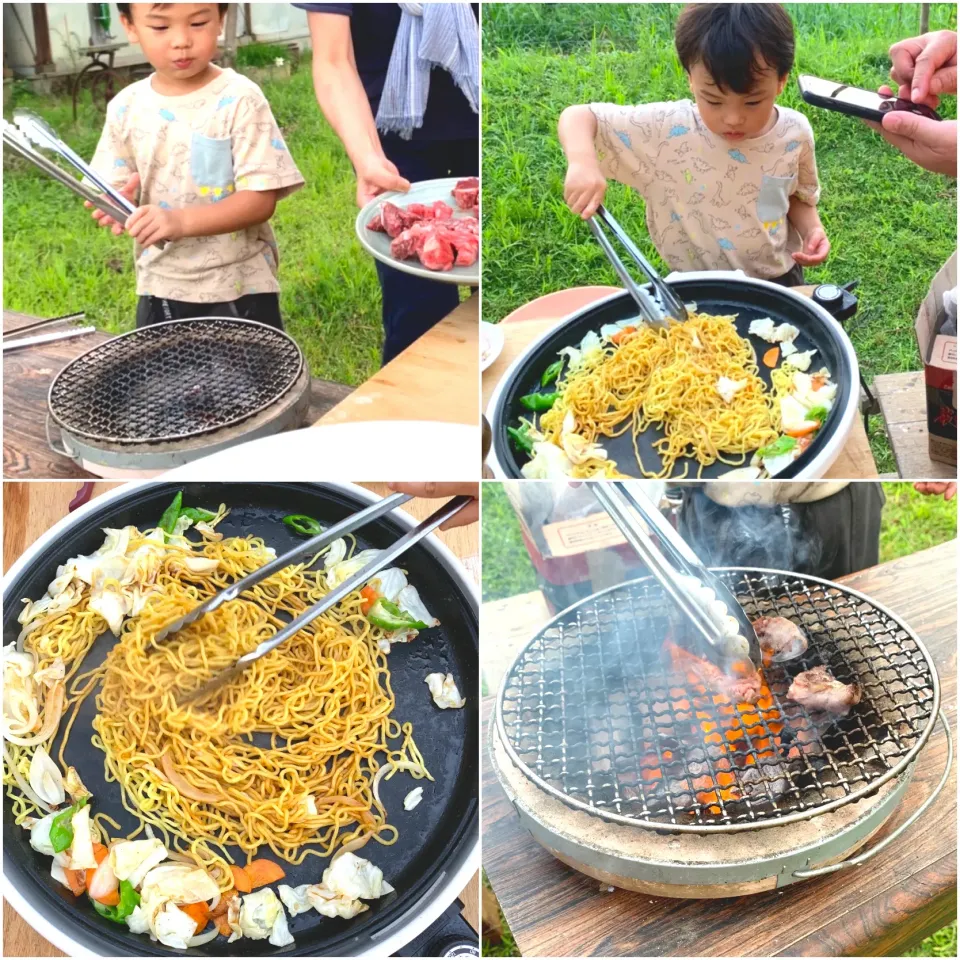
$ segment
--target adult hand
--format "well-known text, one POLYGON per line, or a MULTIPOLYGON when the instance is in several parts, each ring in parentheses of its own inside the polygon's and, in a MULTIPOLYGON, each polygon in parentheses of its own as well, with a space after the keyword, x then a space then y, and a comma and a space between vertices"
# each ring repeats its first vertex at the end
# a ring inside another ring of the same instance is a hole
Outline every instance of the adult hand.
MULTIPOLYGON (((108 214, 96 207, 91 203, 85 200, 83 205, 92 211, 91 217, 101 226, 110 228, 115 235, 119 236, 123 233, 124 227, 108 214)), ((140 184, 140 177, 138 173, 133 173, 126 184, 119 190, 120 194, 135 203, 140 184)))
POLYGON ((597 163, 571 162, 568 167, 564 187, 564 199, 571 211, 586 220, 593 216, 603 201, 607 187, 607 182, 597 163))
MULTIPOLYGON (((889 143, 918 165, 929 171, 957 177, 957 140, 958 128, 957 121, 936 121, 905 111, 891 111, 883 115, 882 124, 865 121, 889 143)), ((882 92, 888 88, 881 88, 881 95, 889 95, 882 92)))
POLYGON ((954 498, 957 492, 957 482, 949 481, 951 482, 920 482, 914 483, 914 487, 919 493, 927 495, 943 495, 944 501, 949 501, 954 498))
POLYGON ((830 243, 823 227, 816 227, 804 238, 802 250, 792 253, 793 260, 802 266, 814 266, 822 263, 827 259, 830 249, 830 243))
POLYGON ((447 498, 459 495, 468 495, 474 500, 439 528, 443 530, 475 523, 479 517, 479 482, 422 482, 420 483, 389 483, 389 488, 394 491, 408 494, 415 497, 431 498, 447 498))
POLYGON ((358 206, 362 208, 374 198, 384 192, 391 191, 407 192, 410 188, 410 182, 400 175, 397 167, 384 156, 377 154, 372 154, 357 169, 357 186, 356 197, 358 206))
POLYGON ((939 95, 957 93, 957 32, 948 30, 941 30, 901 41, 893 45, 889 51, 892 64, 890 76, 898 85, 898 97, 918 103, 923 103, 935 109, 939 101, 939 95))

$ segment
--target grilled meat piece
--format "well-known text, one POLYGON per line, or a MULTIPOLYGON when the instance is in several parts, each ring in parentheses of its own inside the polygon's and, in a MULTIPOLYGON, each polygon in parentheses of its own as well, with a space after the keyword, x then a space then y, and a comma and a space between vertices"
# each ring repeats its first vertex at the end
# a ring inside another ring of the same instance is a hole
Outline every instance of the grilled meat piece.
POLYGON ((807 638, 799 627, 791 621, 782 617, 760 617, 752 623, 766 662, 781 663, 795 659, 804 653, 808 646, 807 638))
POLYGON ((748 659, 739 660, 730 665, 729 673, 709 661, 697 656, 667 640, 664 644, 664 650, 670 657, 674 666, 678 669, 692 674, 696 681, 715 693, 725 695, 734 703, 755 704, 760 697, 762 678, 748 659))
POLYGON ((832 676, 827 667, 819 666, 796 675, 787 693, 787 698, 795 701, 811 711, 823 711, 839 716, 847 714, 852 707, 861 701, 862 691, 859 684, 844 684, 832 676))

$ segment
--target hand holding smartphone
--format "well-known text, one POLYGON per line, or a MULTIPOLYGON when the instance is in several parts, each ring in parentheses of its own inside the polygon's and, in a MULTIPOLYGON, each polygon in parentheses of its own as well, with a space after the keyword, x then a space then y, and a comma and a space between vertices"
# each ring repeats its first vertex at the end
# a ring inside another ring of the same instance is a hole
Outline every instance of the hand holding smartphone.
POLYGON ((874 92, 807 75, 799 75, 798 84, 804 101, 814 106, 839 112, 852 116, 880 123, 884 114, 891 111, 907 111, 936 121, 943 120, 934 110, 924 104, 894 97, 884 97, 874 92))

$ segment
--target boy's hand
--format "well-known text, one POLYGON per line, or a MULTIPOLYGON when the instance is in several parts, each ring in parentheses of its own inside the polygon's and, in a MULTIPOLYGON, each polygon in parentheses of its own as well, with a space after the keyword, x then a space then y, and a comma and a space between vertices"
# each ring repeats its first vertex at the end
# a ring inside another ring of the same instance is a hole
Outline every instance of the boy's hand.
MULTIPOLYGON (((124 227, 108 214, 99 209, 94 207, 92 203, 85 201, 84 206, 92 210, 91 216, 101 226, 111 228, 114 235, 119 236, 123 233, 124 227)), ((133 173, 125 186, 119 190, 120 194, 135 203, 140 184, 140 178, 138 173, 133 173)))
POLYGON ((568 167, 564 188, 564 199, 571 211, 585 220, 594 215, 603 201, 607 187, 607 183, 597 163, 571 162, 568 167))
POLYGON ((830 249, 830 243, 823 227, 814 227, 804 239, 802 250, 792 253, 794 261, 803 266, 813 266, 821 264, 827 259, 830 249))
POLYGON ((145 205, 137 208, 127 221, 126 232, 144 247, 166 240, 178 240, 184 235, 180 211, 167 209, 154 205, 145 205))

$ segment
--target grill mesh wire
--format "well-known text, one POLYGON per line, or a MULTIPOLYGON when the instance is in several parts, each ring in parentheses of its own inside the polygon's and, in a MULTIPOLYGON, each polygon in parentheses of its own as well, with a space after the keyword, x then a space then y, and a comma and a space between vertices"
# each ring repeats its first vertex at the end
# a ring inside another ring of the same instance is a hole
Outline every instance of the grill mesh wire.
MULTIPOLYGON (((880 779, 915 746, 933 717, 934 679, 924 653, 910 633, 875 606, 838 586, 794 575, 719 571, 750 617, 785 616, 803 627, 810 643, 804 656, 786 664, 765 668, 764 675, 783 723, 781 756, 776 761, 755 746, 761 738, 753 737, 731 753, 691 730, 702 718, 724 729, 720 707, 710 696, 690 697, 685 675, 664 664, 659 649, 670 628, 669 601, 655 580, 638 581, 587 599, 540 632, 505 677, 500 706, 503 732, 521 761, 543 782, 598 813, 670 824, 715 826, 770 822, 844 798, 880 779), (846 717, 825 723, 785 696, 794 675, 823 663, 839 681, 861 683, 863 699, 846 717), (731 768, 743 799, 712 804, 697 800, 698 784, 731 768), (798 737, 812 740, 800 753, 798 737), (795 760, 782 759, 793 745, 795 760)), ((772 711, 759 711, 763 735, 772 737, 772 711)))
POLYGON ((264 325, 232 318, 204 318, 150 325, 97 346, 65 367, 52 384, 49 396, 50 414, 62 428, 87 439, 116 443, 149 443, 182 439, 227 427, 250 417, 277 401, 294 385, 302 369, 303 357, 296 343, 282 332, 264 325))

